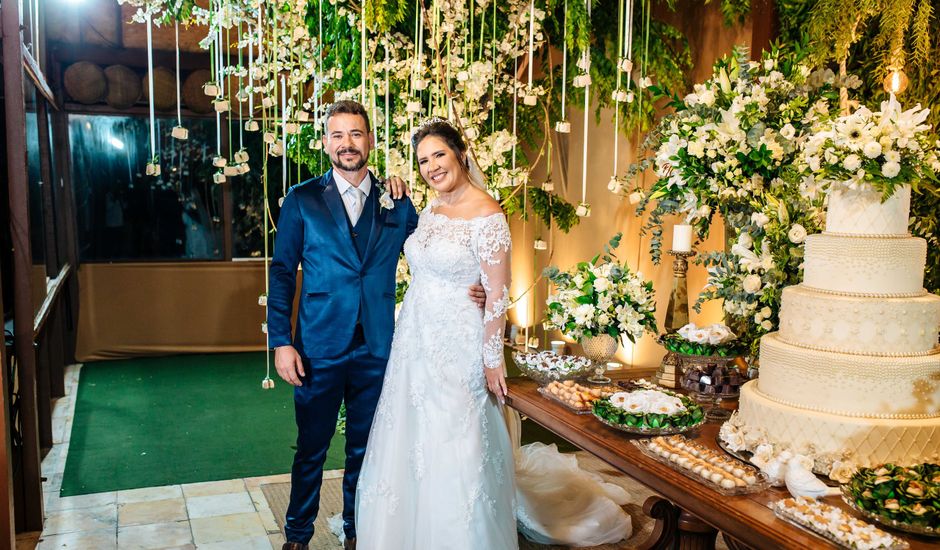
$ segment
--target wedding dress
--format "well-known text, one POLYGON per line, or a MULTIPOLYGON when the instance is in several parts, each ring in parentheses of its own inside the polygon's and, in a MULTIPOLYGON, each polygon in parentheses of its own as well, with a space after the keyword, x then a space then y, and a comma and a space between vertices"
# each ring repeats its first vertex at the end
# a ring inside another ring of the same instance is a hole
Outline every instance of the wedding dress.
POLYGON ((483 368, 503 368, 503 338, 509 286, 510 234, 504 214, 465 219, 451 218, 433 212, 434 202, 421 213, 418 226, 403 247, 413 276, 398 317, 384 383, 359 480, 356 510, 358 549, 367 550, 510 550, 518 548, 517 526, 530 539, 544 543, 589 545, 616 542, 630 535, 630 519, 619 506, 627 501, 622 489, 602 484, 578 468, 575 457, 559 454, 554 446, 535 444, 518 449, 518 428, 514 429, 515 451, 501 406, 487 389, 483 368), (469 298, 467 288, 478 282, 488 291, 484 312, 469 298))

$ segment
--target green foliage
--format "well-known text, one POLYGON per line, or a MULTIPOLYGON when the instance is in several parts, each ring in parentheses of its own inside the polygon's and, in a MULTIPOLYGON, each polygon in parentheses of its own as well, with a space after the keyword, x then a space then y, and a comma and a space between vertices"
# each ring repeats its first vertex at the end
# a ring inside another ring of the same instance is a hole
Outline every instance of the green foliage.
POLYGON ((537 187, 528 187, 527 200, 525 206, 521 192, 513 194, 513 188, 503 188, 499 190, 507 215, 518 215, 525 220, 529 218, 529 209, 544 225, 551 226, 553 222, 562 232, 568 232, 579 220, 574 206, 567 202, 558 198, 555 194, 547 192, 537 187))

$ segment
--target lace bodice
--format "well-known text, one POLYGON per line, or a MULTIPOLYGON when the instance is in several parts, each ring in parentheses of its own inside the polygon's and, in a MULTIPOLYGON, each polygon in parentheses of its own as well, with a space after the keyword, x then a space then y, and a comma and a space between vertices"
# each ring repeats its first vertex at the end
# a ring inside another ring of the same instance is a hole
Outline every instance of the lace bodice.
POLYGON ((412 285, 424 287, 423 291, 431 292, 434 287, 452 289, 455 293, 455 298, 465 300, 468 287, 479 282, 486 291, 486 303, 483 320, 483 363, 488 368, 501 368, 503 364, 502 342, 509 297, 511 237, 505 216, 500 213, 468 219, 452 218, 433 212, 433 203, 422 212, 417 229, 405 244, 404 249, 412 274, 412 285))

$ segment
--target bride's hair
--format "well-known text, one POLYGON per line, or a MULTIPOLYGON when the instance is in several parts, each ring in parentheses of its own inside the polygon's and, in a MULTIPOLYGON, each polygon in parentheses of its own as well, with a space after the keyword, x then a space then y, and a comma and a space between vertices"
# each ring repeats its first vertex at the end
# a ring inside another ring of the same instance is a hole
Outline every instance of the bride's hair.
POLYGON ((455 155, 459 159, 463 158, 463 166, 471 183, 485 191, 486 187, 482 175, 468 153, 467 145, 458 129, 449 122, 443 118, 435 117, 424 122, 413 131, 411 138, 412 146, 416 150, 419 143, 429 136, 433 136, 442 140, 455 155))

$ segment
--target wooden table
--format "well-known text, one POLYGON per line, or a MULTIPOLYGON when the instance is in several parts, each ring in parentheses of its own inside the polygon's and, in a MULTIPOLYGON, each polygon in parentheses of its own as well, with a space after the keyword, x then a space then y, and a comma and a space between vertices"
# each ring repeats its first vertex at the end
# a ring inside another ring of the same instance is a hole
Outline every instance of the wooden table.
MULTIPOLYGON (((638 437, 607 427, 590 415, 578 415, 537 393, 538 384, 527 378, 509 378, 507 404, 525 416, 584 450, 593 454, 663 497, 651 497, 644 505, 644 511, 657 521, 651 538, 640 548, 647 549, 677 549, 690 550, 714 548, 717 532, 721 531, 728 546, 733 549, 790 549, 797 550, 838 548, 829 542, 777 518, 770 507, 776 501, 790 495, 785 489, 774 489, 744 496, 724 496, 663 464, 644 455, 630 441, 638 437)), ((701 443, 717 449, 718 424, 706 424, 693 437, 701 443)), ((936 540, 905 537, 910 542, 912 550, 938 549, 936 540)), ((824 501, 846 508, 839 497, 827 497, 824 501)))

